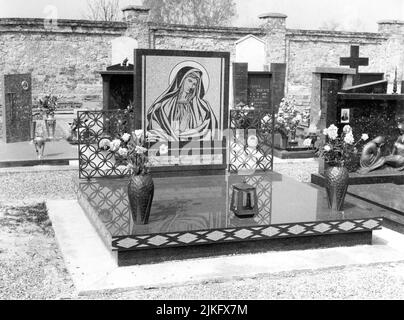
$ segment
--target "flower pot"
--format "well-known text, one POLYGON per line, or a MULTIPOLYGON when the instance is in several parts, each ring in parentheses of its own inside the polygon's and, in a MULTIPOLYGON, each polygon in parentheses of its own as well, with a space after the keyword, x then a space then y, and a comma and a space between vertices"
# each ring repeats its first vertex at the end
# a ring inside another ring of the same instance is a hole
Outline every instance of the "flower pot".
POLYGON ((280 136, 280 149, 285 150, 287 150, 285 149, 289 146, 288 145, 289 140, 287 136, 281 135, 280 136))
POLYGON ((327 193, 328 205, 330 209, 335 209, 338 211, 342 211, 344 206, 344 202, 349 183, 349 173, 347 168, 343 167, 331 166, 326 169, 324 173, 325 179, 326 180, 325 185, 326 191, 327 193))
POLYGON ((128 194, 129 202, 133 220, 135 224, 139 224, 143 225, 148 224, 151 209, 154 193, 154 184, 152 178, 150 174, 143 175, 131 175, 130 180, 128 186, 128 194))
POLYGON ((46 117, 45 122, 48 138, 52 140, 53 138, 54 140, 56 124, 56 120, 54 116, 49 115, 49 116, 46 117))

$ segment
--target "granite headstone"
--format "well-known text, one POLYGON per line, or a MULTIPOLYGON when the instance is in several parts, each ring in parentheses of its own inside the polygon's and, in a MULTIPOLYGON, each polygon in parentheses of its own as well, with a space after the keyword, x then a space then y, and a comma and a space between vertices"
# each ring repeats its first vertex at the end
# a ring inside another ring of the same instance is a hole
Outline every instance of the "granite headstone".
POLYGON ((4 75, 4 91, 3 114, 3 140, 7 143, 22 142, 31 140, 32 108, 32 89, 31 74, 12 74, 10 75, 4 75))

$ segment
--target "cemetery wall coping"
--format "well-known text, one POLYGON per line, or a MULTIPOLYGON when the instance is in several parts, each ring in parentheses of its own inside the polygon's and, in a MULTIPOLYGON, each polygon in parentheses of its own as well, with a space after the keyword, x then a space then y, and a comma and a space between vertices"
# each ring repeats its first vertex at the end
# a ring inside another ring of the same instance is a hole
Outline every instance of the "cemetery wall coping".
POLYGON ((352 75, 356 74, 356 70, 354 69, 348 68, 344 68, 326 67, 316 67, 313 72, 314 73, 318 73, 337 74, 352 74, 352 75))
POLYGON ((265 13, 258 16, 259 19, 278 18, 281 19, 286 19, 287 17, 287 15, 280 13, 265 13))
POLYGON ((376 22, 379 24, 400 24, 404 25, 404 20, 381 20, 376 22))
POLYGON ((292 29, 287 29, 286 35, 290 38, 305 37, 315 37, 346 38, 351 38, 349 39, 355 38, 368 40, 385 40, 389 39, 383 34, 377 33, 364 32, 342 31, 317 30, 292 29))
POLYGON ((151 9, 145 6, 133 5, 129 5, 122 8, 121 11, 125 12, 126 11, 134 11, 149 12, 150 10, 151 9))
POLYGON ((81 20, 59 19, 55 20, 55 25, 53 25, 52 21, 48 19, 30 18, 0 18, 0 33, 9 32, 21 33, 28 32, 74 33, 97 34, 115 34, 120 35, 127 30, 127 23, 123 22, 109 22, 99 21, 81 20))
POLYGON ((240 35, 238 34, 246 35, 251 34, 264 36, 267 33, 261 28, 247 28, 239 27, 205 26, 188 25, 174 24, 163 24, 149 23, 149 27, 151 31, 152 31, 156 34, 161 33, 166 34, 166 32, 170 32, 174 31, 179 32, 202 33, 218 33, 240 35))

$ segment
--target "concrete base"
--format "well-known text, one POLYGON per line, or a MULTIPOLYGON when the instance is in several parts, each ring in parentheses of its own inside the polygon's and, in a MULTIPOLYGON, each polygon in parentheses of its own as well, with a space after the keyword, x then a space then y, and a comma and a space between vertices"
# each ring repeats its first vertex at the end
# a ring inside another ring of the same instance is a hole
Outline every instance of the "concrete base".
POLYGON ((335 267, 404 261, 404 236, 398 233, 384 228, 373 232, 373 245, 361 245, 353 247, 346 247, 285 251, 274 251, 263 253, 243 254, 232 256, 211 257, 181 261, 166 262, 150 265, 142 265, 127 267, 118 267, 111 252, 107 249, 95 230, 76 201, 49 201, 47 205, 54 230, 68 269, 79 294, 83 295, 106 291, 118 292, 144 288, 169 287, 211 281, 226 281, 238 278, 247 278, 284 272, 323 269, 335 267))

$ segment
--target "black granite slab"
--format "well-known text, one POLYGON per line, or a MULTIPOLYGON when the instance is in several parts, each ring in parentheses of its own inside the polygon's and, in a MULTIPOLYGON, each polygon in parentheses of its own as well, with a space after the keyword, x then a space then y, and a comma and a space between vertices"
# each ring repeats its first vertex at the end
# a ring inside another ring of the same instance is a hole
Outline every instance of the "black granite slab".
POLYGON ((283 149, 274 148, 274 156, 283 159, 302 159, 313 158, 315 157, 315 153, 314 151, 307 148, 292 148, 283 150, 283 149))
POLYGON ((404 185, 399 185, 392 183, 388 183, 384 184, 378 184, 350 186, 349 189, 349 193, 357 197, 375 204, 397 213, 404 216, 404 185))
POLYGON ((168 248, 201 246, 206 245, 293 238, 355 233, 368 233, 380 227, 382 220, 378 207, 348 196, 344 212, 338 212, 328 209, 326 196, 323 190, 294 180, 276 173, 247 176, 247 182, 256 186, 259 200, 259 214, 253 218, 243 219, 237 218, 229 209, 233 184, 242 182, 243 176, 234 175, 218 176, 155 178, 155 196, 148 225, 137 225, 133 222, 127 200, 127 179, 101 179, 90 181, 77 181, 77 193, 79 202, 106 244, 111 250, 120 252, 168 248))
MULTIPOLYGON (((374 171, 366 174, 361 174, 354 172, 349 174, 349 186, 356 185, 361 185, 389 183, 393 183, 397 185, 401 185, 404 184, 404 173, 390 168, 385 168, 387 169, 374 171)), ((311 183, 315 184, 322 187, 325 185, 325 179, 323 175, 317 173, 311 175, 311 183)))

